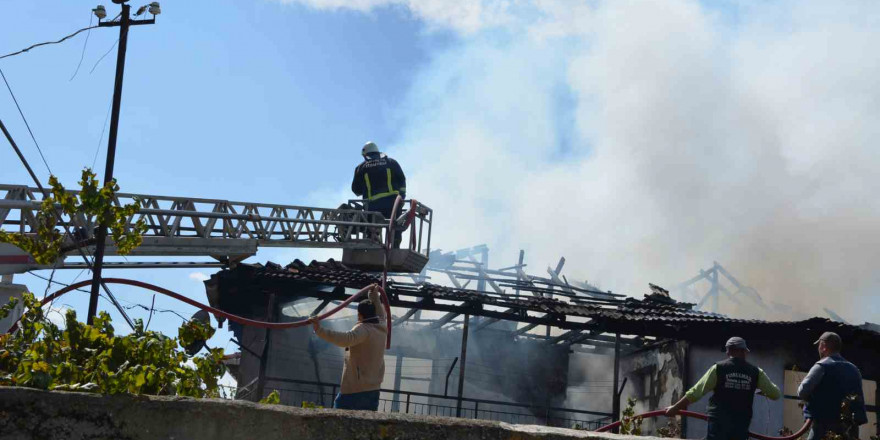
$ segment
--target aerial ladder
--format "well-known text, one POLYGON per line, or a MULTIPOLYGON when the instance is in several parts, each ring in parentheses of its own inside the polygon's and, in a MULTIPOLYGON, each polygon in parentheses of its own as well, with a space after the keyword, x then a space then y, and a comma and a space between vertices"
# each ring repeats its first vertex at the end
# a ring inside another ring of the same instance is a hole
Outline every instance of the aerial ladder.
MULTIPOLYGON (((187 257, 195 256, 212 257, 216 266, 232 266, 253 255, 262 247, 342 249, 342 263, 350 267, 370 271, 417 273, 427 264, 430 247, 433 210, 413 199, 402 202, 400 213, 392 223, 380 213, 371 211, 364 200, 351 200, 336 209, 171 196, 118 193, 113 201, 118 207, 139 200, 142 208, 126 220, 129 228, 142 218, 148 226, 142 244, 128 255, 135 256, 187 257), (400 249, 388 249, 385 244, 392 227, 402 227, 406 224, 400 249)), ((25 186, 0 184, 0 229, 9 232, 35 234, 37 230, 36 214, 39 209, 43 195, 38 189, 25 186)), ((95 218, 82 216, 67 219, 57 227, 69 227, 74 233, 65 237, 65 256, 77 254, 77 246, 93 252, 97 225, 95 218)), ((0 276, 52 267, 40 266, 24 251, 10 244, 0 243, 0 276)), ((117 267, 174 267, 174 262, 115 263, 117 267)), ((84 268, 83 262, 66 262, 62 257, 55 268, 84 268)), ((105 255, 117 255, 115 244, 108 238, 105 255)))

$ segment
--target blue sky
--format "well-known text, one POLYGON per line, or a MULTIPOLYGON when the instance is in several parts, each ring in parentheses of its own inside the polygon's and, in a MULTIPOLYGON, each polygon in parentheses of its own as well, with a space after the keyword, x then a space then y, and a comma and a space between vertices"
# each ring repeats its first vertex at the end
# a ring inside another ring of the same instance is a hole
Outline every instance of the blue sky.
MULTIPOLYGON (((440 34, 425 35, 417 23, 389 10, 367 15, 353 12, 327 13, 271 2, 213 2, 207 11, 204 4, 185 2, 166 5, 155 26, 133 28, 129 42, 116 173, 127 191, 175 193, 246 200, 298 201, 317 188, 335 186, 359 160, 359 147, 367 138, 386 145, 400 133, 386 118, 406 94, 415 71, 426 62, 430 52, 450 43, 440 34)), ((66 182, 77 177, 81 166, 91 164, 112 95, 115 50, 90 75, 88 71, 119 35, 112 29, 93 30, 80 74, 68 82, 80 56, 83 37, 3 61, 3 69, 15 90, 53 168, 66 182)), ((60 36, 87 24, 90 2, 58 2, 48 8, 23 2, 3 17, 4 47, 10 50, 60 36)), ((19 134, 23 124, 16 118, 6 117, 6 123, 19 134)), ((14 111, 9 100, 3 100, 3 111, 14 111)))
MULTIPOLYGON (((340 3, 335 0, 166 2, 156 25, 131 29, 116 168, 123 191, 335 207, 344 197, 363 142, 373 140, 401 162, 408 174, 410 193, 436 209, 435 247, 451 249, 488 242, 499 265, 513 261, 522 248, 534 273, 566 256, 568 278, 586 279, 605 288, 641 296, 649 282, 671 287, 718 261, 771 300, 790 304, 813 316, 826 306, 859 323, 880 313, 877 297, 880 206, 873 195, 880 187, 876 178, 880 61, 865 55, 880 36, 880 6, 868 0, 834 8, 819 1, 754 1, 715 3, 685 0, 647 2, 382 0, 340 3), (829 299, 828 291, 843 291, 852 301, 829 299)), ((115 29, 92 30, 78 76, 71 81, 86 35, 0 61, 55 174, 70 187, 93 159, 111 99, 115 51, 88 73, 117 38, 115 29)), ((7 4, 0 20, 0 54, 62 36, 87 25, 93 3, 52 1, 7 4)), ((117 271, 205 300, 198 274, 187 270, 117 271)), ((0 92, 0 115, 44 181, 48 175, 6 91, 0 92)), ((0 175, 4 184, 29 182, 10 148, 0 148, 0 175)), ((263 250, 251 261, 310 259, 318 254, 287 250, 263 250)), ((119 295, 129 302, 150 303, 146 293, 118 287, 119 295)), ((154 319, 153 327, 172 332, 178 320, 165 315, 154 319)), ((71 293, 64 301, 82 313, 86 299, 71 293)), ((43 283, 25 274, 15 279, 41 292, 43 283)), ((106 134, 101 140, 96 170, 103 174, 106 134)), ((158 307, 193 310, 160 297, 158 307)), ((58 275, 64 281, 77 275, 68 271, 58 275)), ((225 333, 214 342, 226 347, 225 333)), ((108 15, 118 8, 107 2, 108 15)))
MULTIPOLYGON (((129 41, 115 174, 126 192, 296 204, 318 202, 312 194, 327 190, 337 191, 349 183, 352 170, 360 160, 360 146, 370 138, 383 146, 398 138, 400 130, 389 118, 409 89, 415 73, 433 52, 455 43, 447 32, 425 32, 418 23, 398 11, 381 10, 370 14, 354 12, 327 13, 273 2, 211 2, 167 2, 155 25, 132 28, 129 41)), ((0 64, 15 93, 53 172, 69 187, 74 187, 82 168, 91 165, 100 144, 96 171, 103 176, 107 135, 99 142, 112 95, 116 49, 89 73, 96 62, 118 39, 116 28, 92 30, 79 73, 69 82, 82 52, 85 33, 63 44, 38 48, 0 64)), ((41 41, 53 40, 87 25, 93 4, 85 2, 52 2, 42 5, 22 1, 8 6, 0 21, 3 37, 0 52, 11 52, 41 41)), ((204 301, 203 289, 187 270, 115 271, 111 274, 149 280, 204 301)), ((3 90, 0 114, 39 176, 45 181, 49 176, 8 94, 3 90)), ((30 183, 28 176, 9 147, 0 150, 3 182, 30 183)), ((150 294, 118 287, 113 289, 124 300, 150 305, 150 294)), ((172 332, 180 320, 169 313, 155 316, 150 327, 172 332)), ((84 294, 71 293, 62 300, 84 315, 87 302, 84 294)), ((181 310, 186 317, 193 312, 188 306, 159 297, 156 308, 181 310)), ((45 282, 23 274, 15 279, 41 293, 45 282)), ((80 271, 59 271, 58 280, 71 281, 80 271)), ((260 254, 259 262, 273 257, 273 251, 260 254)), ((337 206, 341 199, 334 199, 318 206, 337 206)), ((132 316, 146 318, 144 311, 132 311, 132 316)), ((108 15, 119 8, 107 2, 108 15)), ((288 251, 280 259, 299 255, 288 251)))

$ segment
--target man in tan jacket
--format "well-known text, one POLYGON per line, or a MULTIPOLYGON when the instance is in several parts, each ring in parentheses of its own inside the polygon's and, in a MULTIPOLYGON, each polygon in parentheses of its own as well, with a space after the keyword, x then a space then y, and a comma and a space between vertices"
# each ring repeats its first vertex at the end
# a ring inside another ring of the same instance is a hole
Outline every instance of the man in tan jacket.
POLYGON ((358 322, 349 332, 341 332, 323 328, 317 320, 311 320, 316 335, 326 341, 345 349, 345 357, 339 395, 335 398, 333 407, 338 409, 369 410, 374 411, 378 409, 380 390, 385 370, 384 357, 387 329, 385 324, 386 316, 385 311, 380 301, 377 286, 373 284, 368 293, 368 300, 361 301, 358 306, 358 322))

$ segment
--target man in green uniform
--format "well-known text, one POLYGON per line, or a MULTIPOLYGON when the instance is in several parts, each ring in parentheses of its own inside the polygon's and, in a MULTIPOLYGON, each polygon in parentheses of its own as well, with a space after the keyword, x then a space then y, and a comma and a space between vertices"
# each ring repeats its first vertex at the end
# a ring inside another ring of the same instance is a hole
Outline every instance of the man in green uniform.
POLYGON ((767 397, 775 401, 782 396, 780 390, 767 376, 764 371, 746 361, 746 356, 749 350, 744 339, 739 337, 731 337, 726 344, 727 360, 716 363, 704 375, 697 384, 692 387, 678 403, 666 409, 667 417, 673 417, 690 404, 700 400, 707 392, 713 392, 708 405, 708 425, 707 440, 747 440, 749 427, 752 416, 752 409, 755 390, 758 389, 767 397))

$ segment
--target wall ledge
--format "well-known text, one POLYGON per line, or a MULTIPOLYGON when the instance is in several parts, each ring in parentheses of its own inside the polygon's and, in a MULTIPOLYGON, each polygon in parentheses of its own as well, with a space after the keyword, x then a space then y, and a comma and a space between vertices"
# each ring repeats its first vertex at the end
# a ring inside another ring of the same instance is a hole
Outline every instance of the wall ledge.
POLYGON ((568 439, 622 440, 649 439, 649 437, 635 437, 532 425, 515 425, 491 421, 385 413, 323 409, 306 409, 277 405, 264 405, 241 401, 154 396, 106 395, 38 390, 18 387, 0 387, 0 437, 7 439, 173 439, 214 440, 251 438, 263 440, 284 439, 409 439, 432 440, 473 439, 559 440, 568 439))

